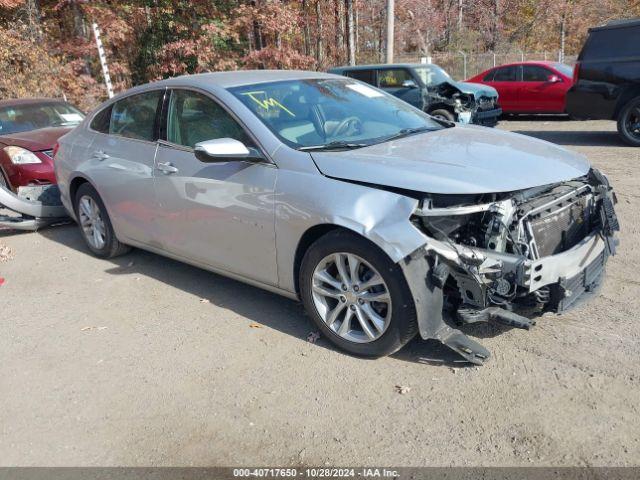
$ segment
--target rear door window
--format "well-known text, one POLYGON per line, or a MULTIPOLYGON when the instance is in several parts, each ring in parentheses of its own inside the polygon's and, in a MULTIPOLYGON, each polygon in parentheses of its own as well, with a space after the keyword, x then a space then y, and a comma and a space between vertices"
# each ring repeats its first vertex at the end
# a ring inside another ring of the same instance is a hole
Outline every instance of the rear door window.
POLYGON ((523 65, 523 82, 546 82, 551 75, 553 75, 553 72, 543 67, 534 65, 523 65))
POLYGON ((374 70, 354 70, 346 72, 346 76, 357 80, 362 81, 375 86, 376 83, 375 72, 374 70))
POLYGON ((153 141, 157 140, 156 127, 156 119, 160 103, 164 94, 164 90, 153 91, 127 97, 117 102, 113 105, 109 129, 110 134, 136 139, 149 141, 153 141))
POLYGON ((592 31, 581 55, 581 60, 589 61, 610 58, 640 57, 640 26, 624 27, 592 31))
POLYGON ((495 74, 493 80, 495 82, 513 82, 517 81, 517 66, 508 66, 506 67, 502 67, 495 70, 495 74))

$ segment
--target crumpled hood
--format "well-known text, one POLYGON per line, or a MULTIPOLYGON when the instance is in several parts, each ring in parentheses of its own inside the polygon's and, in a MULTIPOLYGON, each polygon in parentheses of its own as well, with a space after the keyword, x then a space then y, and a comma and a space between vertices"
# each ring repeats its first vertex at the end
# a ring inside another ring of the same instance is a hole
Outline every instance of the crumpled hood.
POLYGON ((18 146, 31 151, 39 151, 52 149, 57 141, 59 137, 69 132, 73 128, 65 127, 51 127, 11 134, 4 135, 0 135, 0 144, 18 146))
POLYGON ((483 96, 493 98, 498 97, 498 93, 496 89, 490 86, 486 85, 473 83, 463 82, 451 82, 454 86, 458 88, 462 93, 469 94, 473 94, 475 97, 477 99, 483 96))
POLYGON ((588 174, 590 163, 582 156, 547 142, 522 135, 493 129, 469 125, 446 128, 354 150, 334 152, 310 152, 320 172, 329 177, 428 193, 455 194, 470 194, 508 192, 570 180, 588 174))

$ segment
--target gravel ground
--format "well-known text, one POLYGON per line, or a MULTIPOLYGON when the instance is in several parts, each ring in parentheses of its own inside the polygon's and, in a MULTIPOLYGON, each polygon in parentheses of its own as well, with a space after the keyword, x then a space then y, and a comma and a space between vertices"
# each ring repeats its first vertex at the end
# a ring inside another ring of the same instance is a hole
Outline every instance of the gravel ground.
POLYGON ((529 118, 502 122, 500 127, 556 142, 582 153, 609 175, 617 191, 622 232, 619 255, 611 259, 603 293, 588 305, 561 317, 545 316, 531 332, 483 327, 472 330, 493 353, 491 360, 481 368, 460 365, 446 349, 417 340, 392 357, 371 361, 345 356, 321 339, 315 344, 305 341, 313 326, 298 303, 140 250, 109 262, 89 256, 74 225, 50 228, 38 233, 0 233, 0 242, 11 249, 6 261, 0 263, 0 306, 2 335, 0 339, 0 465, 387 465, 392 466, 505 465, 640 465, 640 328, 636 312, 640 304, 638 221, 640 214, 640 149, 627 148, 617 139, 614 123, 529 118))

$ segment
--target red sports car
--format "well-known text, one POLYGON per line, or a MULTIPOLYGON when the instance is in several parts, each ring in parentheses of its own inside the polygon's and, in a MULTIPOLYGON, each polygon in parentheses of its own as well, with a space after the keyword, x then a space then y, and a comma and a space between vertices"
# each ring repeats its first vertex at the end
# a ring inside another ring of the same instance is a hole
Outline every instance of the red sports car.
POLYGON ((18 99, 0 101, 0 186, 15 192, 20 187, 56 184, 53 165, 53 150, 58 138, 80 123, 85 116, 82 112, 68 103, 54 99, 18 99))
POLYGON ((499 94, 499 102, 504 113, 536 114, 541 113, 560 114, 565 113, 565 97, 567 92, 573 84, 573 70, 570 66, 556 62, 522 62, 495 67, 467 80, 467 82, 478 83, 488 85, 496 89, 499 94))

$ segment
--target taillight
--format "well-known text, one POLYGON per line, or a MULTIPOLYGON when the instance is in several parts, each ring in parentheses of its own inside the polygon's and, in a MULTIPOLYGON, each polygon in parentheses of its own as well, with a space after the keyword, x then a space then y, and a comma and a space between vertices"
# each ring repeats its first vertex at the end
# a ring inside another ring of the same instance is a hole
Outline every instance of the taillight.
POLYGON ((59 145, 60 146, 58 142, 56 142, 53 148, 52 154, 52 158, 54 158, 54 160, 59 149, 59 145))
POLYGON ((578 81, 579 76, 580 62, 576 62, 573 73, 573 82, 575 85, 578 81))

